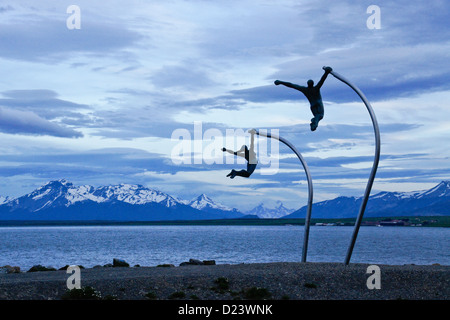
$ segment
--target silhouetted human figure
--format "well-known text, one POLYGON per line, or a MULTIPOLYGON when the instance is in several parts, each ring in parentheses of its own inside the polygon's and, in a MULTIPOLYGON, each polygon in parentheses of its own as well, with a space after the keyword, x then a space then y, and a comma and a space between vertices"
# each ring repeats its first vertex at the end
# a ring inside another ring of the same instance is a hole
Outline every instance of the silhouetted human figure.
POLYGON ((275 85, 283 85, 297 90, 303 93, 307 98, 310 103, 310 107, 312 112, 314 116, 311 120, 311 131, 315 131, 318 126, 319 121, 324 118, 324 110, 320 89, 328 75, 332 71, 332 67, 324 67, 325 72, 316 86, 314 86, 314 80, 308 80, 307 82, 308 86, 306 87, 278 80, 273 81, 275 85))
POLYGON ((222 149, 223 152, 227 152, 234 155, 244 157, 247 161, 247 169, 243 170, 237 171, 233 169, 227 176, 233 179, 237 176, 245 177, 248 178, 253 173, 256 168, 257 164, 257 159, 256 154, 254 151, 254 136, 256 132, 254 129, 248 131, 251 133, 251 142, 249 150, 245 144, 238 151, 234 151, 223 148, 222 149))

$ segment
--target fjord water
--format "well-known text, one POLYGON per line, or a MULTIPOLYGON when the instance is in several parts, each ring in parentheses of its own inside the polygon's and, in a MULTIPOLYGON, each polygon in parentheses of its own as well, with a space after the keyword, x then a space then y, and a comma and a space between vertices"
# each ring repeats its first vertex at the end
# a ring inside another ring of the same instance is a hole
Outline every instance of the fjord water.
MULTIPOLYGON (((215 260, 217 264, 230 264, 286 261, 287 262, 301 262, 304 226, 66 226, 34 227, 0 227, 0 266, 7 265, 19 266, 24 271, 37 264, 59 268, 65 265, 81 265, 88 267, 112 263, 113 258, 123 259, 131 265, 154 266, 161 264, 172 264, 177 265, 192 258, 202 260, 215 260)), ((363 263, 401 265, 406 264, 428 265, 435 263, 450 265, 450 228, 412 227, 361 227, 350 263, 363 263)), ((311 226, 307 262, 343 262, 351 237, 353 227, 337 226, 311 226)))

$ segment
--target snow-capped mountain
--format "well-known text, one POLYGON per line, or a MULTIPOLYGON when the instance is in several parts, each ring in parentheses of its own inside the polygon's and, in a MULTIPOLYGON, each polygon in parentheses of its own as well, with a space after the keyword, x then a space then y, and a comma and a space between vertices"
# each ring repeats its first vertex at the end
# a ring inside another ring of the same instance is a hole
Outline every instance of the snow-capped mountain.
POLYGON ((204 194, 201 194, 200 196, 190 201, 189 204, 192 207, 201 210, 206 208, 219 209, 227 211, 232 211, 233 209, 223 205, 216 203, 210 198, 204 194))
MULTIPOLYGON (((306 211, 306 206, 292 213, 279 202, 275 208, 268 208, 261 204, 244 214, 235 209, 219 204, 204 194, 190 201, 178 199, 165 193, 139 185, 123 184, 108 186, 95 187, 87 185, 76 186, 64 179, 50 182, 23 196, 13 199, 6 197, 0 197, 0 220, 112 220, 125 221, 186 220, 220 219, 257 217, 262 218, 304 218, 306 211)), ((410 192, 381 192, 370 197, 364 216, 382 217, 408 215, 450 215, 450 181, 444 181, 429 190, 410 192)), ((320 202, 313 204, 312 218, 337 218, 356 217, 363 197, 339 197, 335 199, 320 202)))
POLYGON ((5 203, 10 201, 11 200, 7 195, 6 197, 0 196, 0 205, 4 204, 5 203))
POLYGON ((96 203, 113 202, 122 202, 130 204, 137 204, 158 203, 168 207, 178 204, 182 204, 182 202, 164 193, 138 185, 123 184, 112 186, 104 186, 96 188, 88 185, 80 186, 75 186, 66 180, 62 180, 52 181, 48 183, 28 194, 8 202, 7 205, 14 208, 26 208, 31 211, 36 212, 51 207, 58 207, 63 206, 68 207, 78 202, 91 201, 96 203))
POLYGON ((73 185, 65 180, 59 180, 57 181, 52 181, 40 187, 32 192, 28 194, 12 200, 4 204, 3 206, 7 206, 13 210, 17 210, 26 209, 34 212, 38 211, 43 210, 52 206, 66 206, 70 204, 70 200, 65 196, 69 194, 69 190, 73 188, 73 185))
POLYGON ((101 187, 97 188, 92 194, 99 202, 112 201, 118 201, 128 203, 134 205, 141 205, 153 202, 156 203, 162 204, 167 207, 174 206, 178 204, 184 204, 183 202, 169 195, 153 189, 146 188, 140 185, 120 184, 120 185, 101 187))
POLYGON ((239 218, 245 215, 235 210, 216 203, 205 195, 200 196, 191 202, 178 199, 162 192, 139 185, 124 184, 96 187, 87 185, 77 186, 63 179, 55 181, 51 181, 30 193, 15 199, 6 199, 0 206, 0 219, 56 219, 63 220, 84 219, 89 220, 93 219, 102 220, 166 220, 239 218))
POLYGON ((205 194, 201 194, 200 196, 190 201, 188 204, 190 207, 206 212, 213 213, 223 212, 227 212, 230 218, 239 218, 243 216, 237 209, 228 207, 214 201, 205 194))
MULTIPOLYGON (((369 197, 364 217, 368 217, 405 216, 420 215, 424 216, 429 215, 450 215, 450 181, 443 181, 429 190, 410 192, 381 192, 369 197)), ((356 217, 359 211, 362 200, 362 197, 339 197, 332 200, 323 201, 313 204, 312 213, 312 218, 337 218, 356 217)), ((305 206, 300 209, 285 217, 286 218, 304 218, 307 207, 305 206)))
POLYGON ((260 218, 272 219, 273 218, 280 218, 289 214, 293 212, 295 210, 286 208, 280 201, 277 201, 277 206, 274 208, 270 208, 266 207, 263 203, 261 203, 256 207, 251 210, 246 212, 246 214, 251 215, 255 215, 259 217, 260 218))

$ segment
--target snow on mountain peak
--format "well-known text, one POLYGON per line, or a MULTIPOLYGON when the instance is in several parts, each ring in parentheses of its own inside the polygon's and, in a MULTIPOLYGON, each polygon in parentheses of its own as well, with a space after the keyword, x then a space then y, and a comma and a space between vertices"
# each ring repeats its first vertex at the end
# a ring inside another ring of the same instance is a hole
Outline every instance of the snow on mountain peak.
POLYGON ((152 202, 161 203, 165 204, 168 207, 181 203, 174 198, 162 192, 145 187, 141 185, 124 184, 115 185, 96 188, 92 193, 96 198, 100 202, 115 200, 131 204, 135 204, 140 205, 152 202))
MULTIPOLYGON (((136 184, 129 184, 123 183, 116 185, 94 187, 89 185, 74 186, 71 182, 63 179, 48 182, 30 193, 16 199, 14 205, 18 205, 24 207, 31 207, 33 212, 53 206, 63 206, 68 207, 79 202, 90 201, 98 203, 109 202, 122 202, 134 205, 142 205, 150 203, 157 203, 169 207, 180 205, 186 205, 199 210, 205 209, 214 209, 226 211, 233 211, 235 210, 215 202, 204 193, 192 201, 178 199, 158 190, 152 189, 136 184)), ((0 205, 12 201, 8 198, 0 197, 0 205)))
POLYGON ((201 195, 191 201, 188 205, 196 209, 202 210, 206 208, 217 209, 227 211, 232 211, 233 209, 221 204, 215 202, 205 194, 201 194, 201 195))
MULTIPOLYGON (((417 198, 415 199, 428 198, 433 198, 437 197, 437 198, 445 196, 450 196, 450 181, 442 181, 437 185, 430 189, 418 191, 400 192, 385 192, 387 191, 380 192, 370 197, 370 200, 381 199, 386 200, 384 201, 389 201, 397 199, 410 199, 417 198)), ((362 197, 357 198, 362 200, 362 197)))
MULTIPOLYGON (((132 204, 144 204, 152 202, 161 203, 168 207, 174 206, 182 202, 162 192, 147 188, 141 185, 124 184, 96 187, 98 188, 89 185, 75 186, 70 182, 64 179, 51 181, 38 188, 32 192, 15 200, 16 206, 20 203, 25 206, 31 201, 34 202, 33 207, 33 211, 37 211, 54 205, 67 207, 78 202, 91 201, 99 203, 113 201, 117 201, 132 204)), ((7 203, 0 198, 0 204, 7 203)))
POLYGON ((289 214, 293 212, 294 210, 286 208, 281 201, 277 201, 275 207, 271 208, 272 207, 266 207, 265 203, 261 203, 257 206, 251 210, 246 212, 246 214, 252 215, 256 215, 260 218, 279 218, 289 214))
POLYGON ((0 196, 0 205, 6 203, 10 201, 11 200, 7 195, 6 197, 0 196))
MULTIPOLYGON (((0 205, 5 208, 11 208, 19 210, 24 209, 34 212, 50 208, 68 207, 79 202, 89 201, 97 203, 127 203, 133 205, 144 205, 150 203, 156 203, 168 207, 183 205, 180 207, 188 206, 201 211, 217 214, 218 210, 222 214, 231 215, 239 211, 216 202, 210 198, 205 193, 192 200, 180 200, 163 192, 136 184, 123 184, 95 187, 88 185, 75 186, 70 182, 63 179, 48 182, 30 193, 17 198, 0 197, 0 205)), ((377 206, 389 211, 398 203, 407 208, 418 209, 411 204, 420 202, 423 207, 430 203, 434 205, 444 203, 443 208, 449 208, 444 202, 450 197, 450 181, 442 181, 431 189, 411 192, 381 192, 370 197, 369 205, 377 206)), ((280 200, 268 208, 263 202, 253 209, 244 213, 251 215, 256 215, 260 218, 279 218, 291 214, 293 210, 286 208, 280 200)), ((360 201, 362 197, 339 197, 332 200, 323 201, 315 204, 315 210, 324 210, 332 205, 342 211, 360 201)), ((437 208, 436 212, 440 212, 447 209, 437 208)))
POLYGON ((434 196, 441 197, 450 194, 450 181, 443 181, 433 188, 422 193, 421 195, 426 196, 432 195, 434 196))
POLYGON ((72 186, 73 186, 73 184, 65 179, 60 179, 58 180, 53 180, 48 182, 39 188, 37 189, 42 189, 48 187, 65 186, 69 187, 72 186))

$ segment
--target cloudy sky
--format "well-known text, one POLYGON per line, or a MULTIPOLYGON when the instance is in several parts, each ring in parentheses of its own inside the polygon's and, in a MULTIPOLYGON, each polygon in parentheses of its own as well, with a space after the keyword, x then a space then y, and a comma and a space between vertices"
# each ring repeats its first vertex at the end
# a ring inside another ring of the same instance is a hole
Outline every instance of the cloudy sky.
POLYGON ((314 202, 341 196, 362 196, 372 165, 374 150, 374 134, 369 114, 359 98, 350 88, 330 75, 322 88, 326 115, 315 132, 310 132, 309 123, 312 116, 306 99, 300 92, 272 83, 277 79, 305 85, 308 79, 319 80, 323 73, 322 66, 328 65, 358 86, 371 102, 381 129, 381 161, 372 191, 409 191, 427 189, 450 177, 448 137, 450 132, 450 70, 449 66, 450 32, 448 25, 449 1, 302 1, 230 0, 226 1, 182 0, 165 1, 3 0, 0 5, 0 131, 0 196, 22 196, 50 180, 65 178, 77 185, 90 184, 95 186, 122 183, 142 184, 188 200, 204 192, 224 204, 246 211, 263 201, 269 206, 280 200, 288 207, 297 208, 306 204, 307 188, 305 174, 298 160, 287 147, 257 137, 259 166, 251 178, 225 178, 232 168, 240 170, 246 165, 221 152, 220 147, 238 148, 249 141, 248 128, 273 130, 294 144, 308 163, 314 182, 314 202), (189 149, 182 149, 183 157, 174 162, 174 149, 180 151, 180 132, 193 139, 189 149), (380 19, 375 21, 368 6, 378 5, 380 19), (381 28, 368 28, 367 21, 380 23, 381 28), (79 12, 68 10, 72 4, 78 6, 79 12))

